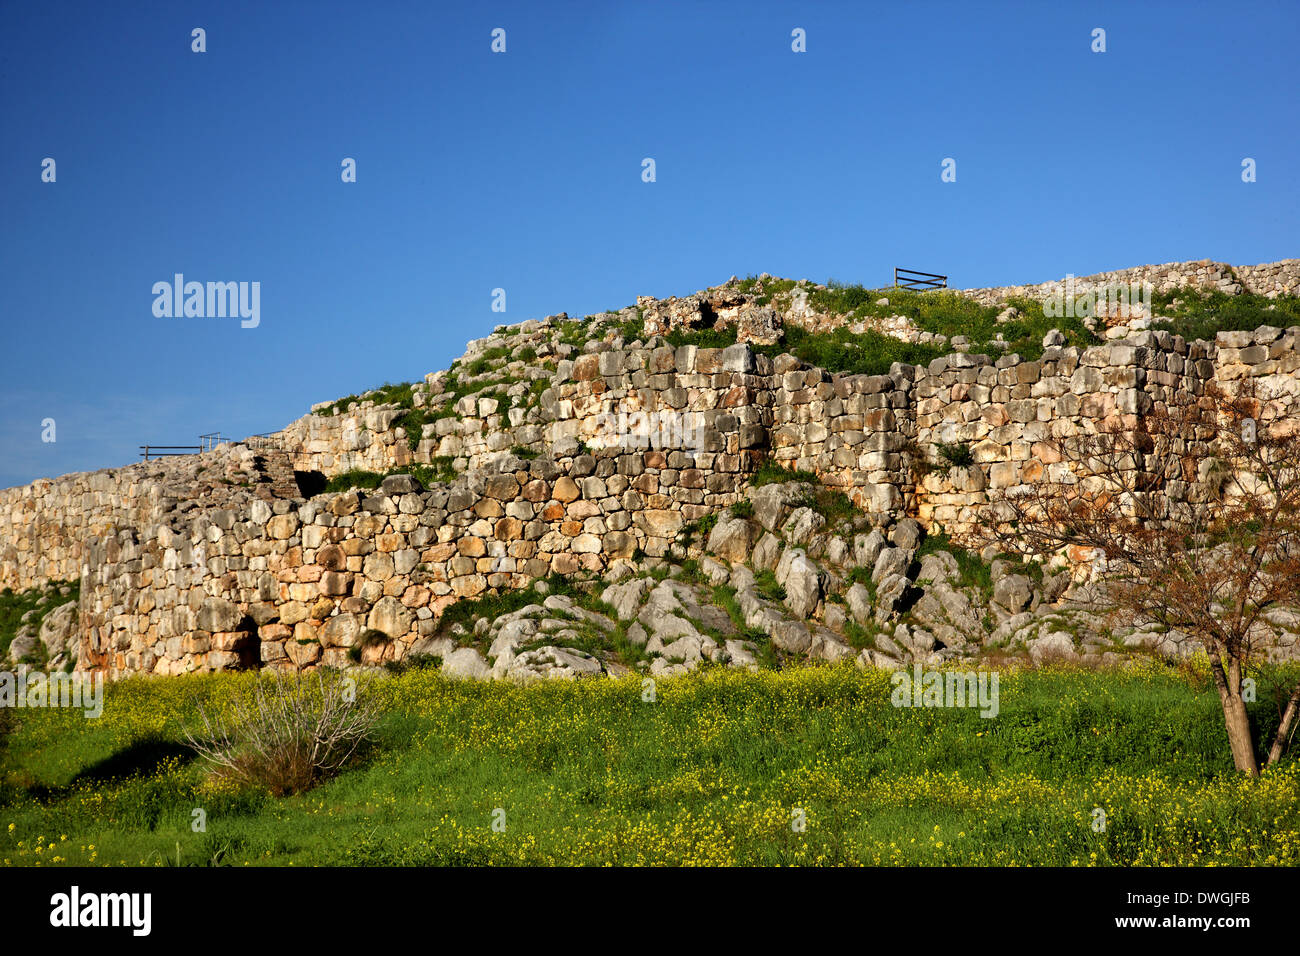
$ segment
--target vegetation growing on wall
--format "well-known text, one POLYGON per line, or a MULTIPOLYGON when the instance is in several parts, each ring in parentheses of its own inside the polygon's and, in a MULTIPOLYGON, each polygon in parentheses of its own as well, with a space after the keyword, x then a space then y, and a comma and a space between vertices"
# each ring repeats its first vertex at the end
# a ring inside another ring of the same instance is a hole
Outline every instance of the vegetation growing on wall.
POLYGON ((1300 324, 1300 296, 1283 295, 1272 298, 1245 292, 1231 296, 1217 290, 1204 290, 1185 287, 1152 295, 1152 310, 1155 315, 1164 319, 1154 324, 1153 328, 1166 330, 1189 339, 1213 339, 1218 331, 1251 331, 1264 325, 1285 328, 1300 324))
MULTIPOLYGON (((1039 301, 1014 298, 1009 304, 1018 312, 998 321, 1006 306, 984 306, 955 292, 939 291, 918 292, 902 289, 871 289, 834 283, 825 289, 814 289, 809 296, 809 306, 819 312, 842 317, 847 323, 827 332, 812 332, 788 322, 784 327, 782 341, 774 345, 752 346, 757 353, 773 357, 786 353, 833 373, 886 375, 894 362, 921 366, 953 351, 951 344, 905 341, 872 329, 854 333, 848 325, 861 320, 884 319, 897 315, 905 316, 920 331, 948 337, 966 336, 970 351, 997 356, 1013 352, 1030 361, 1042 356, 1044 336, 1053 329, 1061 329, 1069 344, 1083 347, 1100 341, 1078 318, 1047 318, 1039 301), (881 298, 888 299, 888 305, 876 305, 881 298)), ((704 348, 724 348, 737 342, 735 326, 694 330, 674 329, 665 337, 671 346, 693 345, 704 348)))
POLYGON ((427 465, 416 463, 394 467, 383 473, 359 469, 349 470, 330 479, 323 488, 323 493, 337 493, 355 489, 362 490, 370 490, 378 488, 386 477, 397 474, 410 475, 426 487, 453 482, 458 475, 453 466, 453 459, 446 456, 437 456, 427 465))

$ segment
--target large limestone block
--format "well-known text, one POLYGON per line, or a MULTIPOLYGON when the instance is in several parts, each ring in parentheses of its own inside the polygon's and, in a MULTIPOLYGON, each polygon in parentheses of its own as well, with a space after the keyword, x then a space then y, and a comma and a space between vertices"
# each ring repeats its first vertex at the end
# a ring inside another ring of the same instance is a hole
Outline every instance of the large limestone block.
POLYGON ((392 640, 405 636, 410 630, 413 620, 411 611, 403 605, 397 598, 389 596, 380 599, 370 611, 367 621, 368 628, 382 633, 392 640))

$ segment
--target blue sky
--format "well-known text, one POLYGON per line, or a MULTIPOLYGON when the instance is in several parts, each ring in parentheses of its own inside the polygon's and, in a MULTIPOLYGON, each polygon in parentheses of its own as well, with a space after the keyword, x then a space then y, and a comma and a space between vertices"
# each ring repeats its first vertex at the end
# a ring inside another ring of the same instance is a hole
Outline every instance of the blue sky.
POLYGON ((686 294, 750 272, 887 285, 894 265, 948 274, 954 286, 1010 285, 1154 262, 1210 258, 1241 264, 1297 257, 1300 5, 1289 3, 462 3, 44 3, 0 4, 0 316, 0 485, 132 462, 141 443, 192 444, 203 431, 240 436, 277 429, 321 401, 440 369, 495 325, 565 311, 575 316, 631 304, 637 294, 686 294), (155 318, 152 286, 180 272, 189 280, 261 282, 260 326, 244 329, 237 318, 155 318), (342 158, 357 160, 357 183, 341 182, 342 158), (1242 158, 1256 159, 1258 182, 1241 182, 1242 158), (491 30, 506 29, 506 53, 491 53, 491 30), (491 312, 493 288, 506 289, 507 313, 491 312), (191 52, 192 28, 206 30, 206 53, 191 52), (956 160, 957 182, 941 183, 941 161, 956 160), (43 158, 56 159, 57 182, 41 182, 43 158), (657 182, 641 182, 642 158, 655 159, 657 182), (791 51, 792 29, 805 29, 807 53, 791 51), (1106 53, 1090 50, 1095 27, 1106 29, 1106 53), (41 442, 44 418, 56 420, 57 441, 41 442))

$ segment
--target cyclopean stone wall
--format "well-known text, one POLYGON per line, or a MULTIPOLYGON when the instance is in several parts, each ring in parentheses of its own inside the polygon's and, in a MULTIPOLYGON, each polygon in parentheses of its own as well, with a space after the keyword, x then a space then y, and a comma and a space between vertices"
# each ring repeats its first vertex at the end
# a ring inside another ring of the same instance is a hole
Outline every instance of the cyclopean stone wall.
MULTIPOLYGON (((583 349, 556 339, 569 316, 563 313, 498 329, 493 336, 472 341, 454 374, 470 382, 492 380, 494 372, 467 376, 465 368, 492 346, 530 347, 535 361, 515 364, 510 373, 519 380, 493 394, 468 395, 451 404, 446 416, 423 425, 418 436, 409 435, 401 407, 362 402, 334 414, 325 402, 275 436, 298 471, 334 476, 353 469, 382 472, 443 457, 454 460, 461 471, 490 466, 494 458, 519 446, 545 454, 556 439, 583 436, 571 418, 589 414, 593 395, 568 387, 571 380, 589 384, 600 378, 611 392, 672 391, 662 380, 663 374, 713 375, 710 366, 697 370, 688 362, 660 370, 650 368, 652 349, 621 349, 622 340, 588 342, 583 349), (536 384, 555 387, 535 401, 528 397, 536 384), (594 355, 621 351, 623 360, 606 357, 604 369, 594 355)), ((647 336, 678 327, 704 324, 735 325, 746 342, 776 342, 783 322, 822 332, 843 324, 843 317, 814 314, 807 309, 807 288, 794 290, 788 309, 779 314, 725 285, 680 299, 637 298, 647 336)), ((1204 260, 1139 267, 1075 278, 1069 289, 1076 295, 1120 283, 1149 281, 1158 292, 1185 286, 1218 289, 1232 295, 1245 291, 1271 296, 1300 293, 1300 259, 1238 267, 1204 260)), ((802 389, 795 386, 759 404, 758 417, 794 416, 775 425, 818 421, 824 399, 814 396, 808 408, 801 394, 789 410, 786 400, 802 389)), ((961 291, 983 303, 1000 303, 1013 296, 1047 299, 1067 292, 1065 279, 1037 284, 961 291)), ((431 373, 415 391, 415 408, 424 410, 439 404, 453 371, 431 373)), ((897 450, 876 448, 864 470, 879 476, 872 483, 897 483, 896 462, 878 457, 897 450)), ((701 393, 715 388, 698 378, 686 384, 689 409, 700 409, 701 393)), ((857 444, 860 428, 847 421, 838 425, 848 435, 836 448, 857 444)), ((1107 330, 1109 339, 1129 339, 1144 323, 1107 330)), ((908 339, 903 330, 891 330, 889 320, 873 320, 870 327, 908 339)), ((797 458, 815 458, 823 449, 811 447, 797 458)), ((841 469, 846 467, 847 452, 840 451, 841 469)), ((622 315, 635 318, 637 309, 626 309, 622 315)), ((655 406, 661 410, 673 407, 662 400, 655 406)), ((926 333, 912 332, 919 340, 928 341, 926 333)), ((894 443, 877 437, 876 444, 894 443)), ((838 397, 850 402, 850 392, 838 397)))
POLYGON ((297 420, 276 434, 277 441, 290 455, 297 470, 332 476, 352 470, 384 472, 419 461, 428 463, 429 455, 417 456, 411 448, 405 429, 398 423, 403 411, 393 406, 371 406, 345 411, 337 415, 312 414, 297 420))
MULTIPOLYGON (((870 515, 911 515, 958 537, 977 535, 981 514, 993 496, 1050 474, 1051 442, 1113 415, 1138 416, 1201 394, 1210 381, 1231 385, 1251 378, 1282 399, 1283 414, 1300 415, 1300 328, 1220 333, 1214 342, 1188 342, 1164 332, 1137 331, 1087 350, 1067 346, 1052 332, 1037 361, 954 352, 923 367, 895 364, 886 375, 835 375, 786 355, 769 358, 742 344, 723 349, 666 346, 660 336, 627 347, 617 335, 576 346, 561 315, 510 327, 474 344, 460 369, 432 374, 414 392, 414 407, 431 412, 417 437, 407 434, 400 407, 357 404, 336 415, 311 414, 283 429, 273 447, 228 444, 209 453, 42 481, 0 492, 0 586, 21 589, 78 576, 82 581, 80 666, 127 672, 347 663, 352 646, 366 663, 399 658, 430 636, 447 604, 489 589, 518 587, 543 574, 601 570, 635 553, 662 554, 686 524, 738 501, 757 465, 771 458, 842 490, 870 515), (294 472, 388 471, 439 456, 451 457, 465 474, 450 485, 421 490, 394 476, 381 493, 305 496, 294 472), (509 374, 480 393, 456 398, 452 374, 471 386, 500 376, 472 359, 505 341, 512 356, 531 348, 536 362, 509 361, 509 374), (971 465, 951 467, 939 452, 942 445, 965 445, 971 465)), ((1211 262, 1105 273, 1105 282, 1147 278, 1159 287, 1206 283, 1263 292, 1295 289, 1297 260, 1228 271, 1211 262)), ((662 323, 685 308, 761 327, 752 303, 720 294, 644 305, 662 323)), ((1172 497, 1198 495, 1195 475, 1167 485, 1172 497)), ((1050 295, 1051 283, 1015 291, 1050 295)))
MULTIPOLYGON (((1046 440, 1115 413, 1137 415, 1201 392, 1207 382, 1257 378, 1300 394, 1298 330, 1260 329, 1251 333, 1222 333, 1215 343, 1187 342, 1159 331, 1084 350, 1050 344, 1037 362, 954 353, 923 368, 897 365, 888 376, 834 376, 785 356, 770 360, 741 345, 724 350, 664 347, 591 353, 568 364, 545 402, 554 420, 546 439, 559 457, 520 458, 507 453, 449 485, 423 490, 405 476, 389 477, 379 492, 244 501, 180 510, 98 537, 86 546, 82 589, 83 642, 79 665, 119 672, 164 672, 258 666, 283 667, 397 660, 432 636, 445 606, 491 589, 520 587, 547 573, 599 572, 637 552, 662 555, 685 524, 740 499, 747 475, 768 455, 842 489, 868 512, 907 512, 958 535, 974 531, 990 494, 1037 480, 1053 463, 1046 440), (641 411, 683 416, 681 431, 630 439, 611 426, 609 407, 632 403, 641 411), (937 443, 968 443, 975 461, 967 468, 916 469, 937 443)), ((1194 483, 1172 482, 1170 495, 1194 494, 1194 483)))
POLYGON ((111 538, 121 529, 145 527, 178 513, 182 514, 217 505, 244 507, 257 497, 290 496, 298 494, 289 460, 275 451, 256 451, 240 446, 234 449, 223 447, 208 453, 143 462, 117 469, 66 475, 55 479, 41 479, 29 485, 0 490, 0 587, 18 590, 81 577, 87 542, 111 538))
MULTIPOLYGON (((1057 461, 1051 442, 1093 427, 1094 422, 1114 416, 1140 416, 1162 408, 1180 406, 1202 394, 1209 381, 1228 385, 1246 378, 1257 378, 1266 393, 1277 396, 1283 415, 1300 413, 1300 329, 1261 328, 1253 332, 1220 333, 1216 343, 1188 342, 1164 332, 1141 332, 1119 342, 1084 349, 1050 344, 1038 360, 953 353, 924 367, 895 369, 889 401, 875 400, 878 411, 866 418, 863 432, 856 416, 830 416, 826 424, 832 435, 826 448, 808 462, 828 484, 839 484, 867 511, 905 510, 929 526, 938 525, 959 536, 978 533, 981 515, 991 498, 1043 478, 1057 461), (965 445, 974 461, 968 466, 950 465, 938 452, 942 445, 965 445)), ((1173 481, 1168 492, 1176 497, 1192 494, 1193 489, 1173 481)), ((1164 462, 1147 462, 1148 469, 1165 471, 1164 462)), ((842 392, 854 379, 840 379, 836 385, 842 392)), ((878 379, 866 387, 890 389, 878 379)))
POLYGON ((110 671, 167 673, 240 667, 348 666, 354 661, 378 663, 403 657, 433 633, 442 610, 457 599, 475 597, 490 588, 520 588, 539 576, 601 570, 639 550, 662 555, 693 511, 702 513, 706 487, 739 489, 740 473, 671 467, 671 453, 652 451, 552 459, 506 459, 498 472, 476 472, 446 486, 425 490, 407 476, 390 476, 374 494, 350 492, 304 500, 255 501, 244 510, 215 509, 142 529, 128 528, 88 546, 82 597, 84 636, 79 666, 110 671))
MULTIPOLYGON (((1272 298, 1279 295, 1300 293, 1300 258, 1247 266, 1234 266, 1208 260, 1142 266, 1073 278, 1070 286, 1078 293, 1118 284, 1150 283, 1155 292, 1164 292, 1187 286, 1234 295, 1244 291, 1272 298)), ((1062 295, 1066 292, 1066 278, 1042 283, 992 288, 960 290, 966 295, 986 305, 1004 302, 1010 297, 1040 299, 1062 295)))

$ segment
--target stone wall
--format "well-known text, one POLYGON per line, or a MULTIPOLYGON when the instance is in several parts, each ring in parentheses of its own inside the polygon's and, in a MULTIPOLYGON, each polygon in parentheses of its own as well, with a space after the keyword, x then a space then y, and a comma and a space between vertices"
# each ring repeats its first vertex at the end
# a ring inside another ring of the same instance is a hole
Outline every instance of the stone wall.
MULTIPOLYGON (((1206 383, 1255 377, 1300 395, 1300 329, 1262 329, 1252 333, 1221 333, 1216 343, 1184 341, 1161 331, 1141 333, 1124 342, 1081 349, 1051 344, 1037 362, 954 353, 923 367, 897 366, 886 376, 835 376, 786 356, 771 360, 739 345, 726 350, 664 347, 593 352, 564 363, 542 403, 552 421, 543 439, 557 457, 521 458, 507 452, 449 485, 423 490, 403 476, 392 477, 375 493, 199 504, 188 509, 122 510, 117 522, 100 522, 84 557, 82 666, 125 671, 166 672, 245 666, 347 665, 355 655, 368 664, 401 658, 434 633, 441 611, 452 602, 554 573, 599 572, 639 551, 652 556, 664 553, 685 524, 739 500, 747 476, 768 456, 842 489, 868 513, 908 513, 959 536, 974 531, 989 496, 1040 478, 1053 463, 1046 440, 1115 414, 1138 415, 1202 392, 1206 383), (676 435, 635 434, 611 425, 611 409, 630 407, 685 423, 676 435), (920 457, 934 463, 937 443, 970 445, 973 465, 917 471, 920 457)), ((1170 495, 1190 494, 1192 486, 1172 483, 1170 495)))
MULTIPOLYGON (((1052 474, 1051 440, 1078 432, 1111 415, 1136 416, 1201 395, 1208 383, 1254 379, 1282 400, 1283 415, 1300 415, 1300 328, 1220 333, 1215 342, 1187 342, 1166 332, 1137 331, 1087 350, 1067 346, 1052 332, 1038 361, 955 352, 922 367, 895 364, 887 375, 835 375, 785 354, 771 359, 742 344, 723 349, 666 346, 660 336, 626 346, 615 330, 576 346, 564 314, 506 329, 472 345, 460 368, 431 375, 413 391, 414 418, 398 407, 359 403, 330 415, 323 406, 279 432, 274 447, 226 445, 209 453, 42 481, 0 492, 0 586, 21 589, 78 576, 82 583, 80 665, 121 673, 348 662, 397 660, 431 636, 446 605, 491 589, 518 587, 548 573, 601 572, 637 552, 662 555, 686 524, 726 508, 747 493, 746 479, 767 459, 816 475, 873 516, 908 515, 960 537, 977 534, 981 514, 992 497, 1052 474), (396 475, 379 492, 303 497, 294 472, 389 471, 438 456, 452 458, 462 474, 453 484, 423 489, 396 475), (966 445, 972 463, 953 467, 938 453, 944 445, 966 445), (494 350, 514 357, 489 367, 475 359, 494 350), (425 419, 414 444, 402 423, 425 419), (535 361, 517 361, 524 345, 535 361)), ((1211 262, 1148 267, 1087 278, 1104 283, 1147 279, 1162 288, 1190 283, 1270 293, 1296 289, 1298 260, 1229 270, 1211 262)), ((739 298, 702 295, 650 306, 663 324, 686 312, 762 324, 739 298)), ((1168 485, 1172 497, 1197 495, 1194 477, 1168 485)), ((995 291, 1050 295, 1059 283, 995 291)), ((1154 455, 1143 467, 1165 472, 1172 463, 1154 455)))
MULTIPOLYGON (((535 366, 520 371, 527 379, 500 394, 462 397, 451 406, 447 417, 425 424, 413 443, 403 423, 403 409, 391 405, 350 407, 336 414, 314 413, 292 423, 276 436, 297 470, 333 476, 355 469, 384 473, 414 463, 428 464, 435 456, 453 459, 461 472, 489 466, 496 457, 520 446, 544 454, 555 440, 590 437, 590 425, 574 424, 575 418, 600 416, 591 399, 619 401, 630 395, 647 410, 671 408, 666 394, 647 402, 646 391, 665 393, 676 387, 688 389, 688 409, 710 409, 715 387, 696 378, 679 386, 664 383, 664 374, 702 374, 688 364, 660 371, 647 368, 648 354, 656 350, 627 351, 617 376, 609 374, 616 367, 597 368, 595 355, 617 351, 607 342, 587 343, 588 353, 553 341, 557 328, 569 319, 564 313, 510 327, 512 345, 533 345, 538 359, 551 359, 558 370, 535 366), (557 387, 541 404, 522 408, 515 401, 539 378, 557 387), (602 378, 612 394, 590 393, 567 384, 576 367, 580 384, 602 378)), ((788 311, 780 315, 745 300, 753 298, 722 287, 679 299, 638 298, 647 335, 682 326, 740 324, 753 342, 775 341, 782 321, 824 332, 842 323, 841 317, 816 315, 806 311, 807 290, 796 288, 788 311), (764 322, 772 325, 768 336, 750 327, 764 322)), ((1185 286, 1218 289, 1232 295, 1246 290, 1268 296, 1300 293, 1300 259, 1237 267, 1207 260, 1138 267, 1072 279, 1074 294, 1118 283, 1150 281, 1158 292, 1185 286)), ((1066 293, 1065 279, 1045 283, 962 291, 985 304, 999 303, 1014 295, 1041 299, 1066 293)), ((794 415, 793 421, 808 423, 820 416, 822 399, 814 397, 807 409, 800 394, 789 411, 780 411, 801 390, 773 382, 780 394, 760 404, 764 416, 794 415)), ((430 374, 416 396, 417 409, 436 402, 449 373, 430 374)), ((897 329, 887 320, 873 320, 865 325, 896 337, 924 341, 934 338, 911 329, 902 319, 897 329)), ((1107 331, 1110 339, 1126 337, 1144 326, 1140 323, 1107 331)), ((470 341, 467 359, 501 338, 470 341)), ((794 457, 808 460, 821 454, 816 439, 794 457)), ((852 445, 859 429, 848 421, 839 425, 852 445)), ((880 458, 871 457, 861 470, 881 473, 880 458)))
POLYGON ((289 455, 295 471, 314 472, 330 477, 355 470, 385 473, 395 468, 430 460, 427 448, 422 456, 413 452, 406 431, 399 423, 403 410, 393 405, 370 406, 341 411, 338 415, 311 414, 295 421, 274 435, 274 442, 289 455))
POLYGON ((392 476, 373 495, 353 492, 304 500, 255 501, 242 511, 219 509, 145 528, 128 528, 88 546, 82 597, 84 636, 79 666, 122 672, 173 673, 234 667, 349 666, 353 647, 363 664, 399 659, 434 631, 443 608, 460 598, 473 598, 490 588, 520 588, 539 576, 601 570, 639 550, 662 555, 703 493, 686 469, 673 469, 662 450, 639 453, 503 462, 507 470, 469 475, 448 486, 424 490, 406 476, 392 476))
MULTIPOLYGON (((1234 266, 1208 260, 1143 266, 1072 278, 1072 288, 1078 293, 1111 285, 1150 282, 1155 292, 1165 292, 1185 286, 1234 294, 1249 292, 1272 298, 1279 295, 1300 293, 1300 258, 1248 266, 1234 266)), ((1065 294, 1067 281, 1063 279, 1042 283, 1002 287, 960 290, 964 294, 986 305, 1004 302, 1010 297, 1040 299, 1065 294)))
POLYGON ((146 527, 170 515, 220 505, 243 506, 256 497, 291 496, 297 493, 290 462, 280 453, 223 446, 209 453, 137 463, 123 468, 71 474, 54 479, 41 479, 29 485, 0 490, 0 588, 26 589, 53 581, 70 580, 81 577, 87 541, 110 538, 123 528, 146 527))
MULTIPOLYGON (((785 373, 778 391, 772 442, 773 457, 799 469, 817 472, 825 484, 845 490, 858 506, 870 513, 907 511, 928 527, 938 525, 959 538, 979 532, 981 514, 992 498, 1019 485, 1042 481, 1055 462, 1052 441, 1093 428, 1094 422, 1114 416, 1139 416, 1167 406, 1177 407, 1202 394, 1209 381, 1229 385, 1251 377, 1278 400, 1282 415, 1300 415, 1300 329, 1261 328, 1253 332, 1221 332, 1215 342, 1189 342, 1166 332, 1140 332, 1120 342, 1083 349, 1050 344, 1038 360, 953 353, 922 367, 896 365, 889 376, 830 376, 820 370, 793 369, 785 373), (938 451, 943 446, 966 445, 973 460, 969 466, 951 466, 938 451)), ((1177 496, 1192 492, 1175 481, 1168 493, 1177 496)), ((1151 471, 1165 472, 1168 462, 1146 462, 1151 471)))
POLYGON ((21 590, 55 581, 77 579, 81 574, 85 540, 115 534, 119 527, 148 522, 159 508, 159 487, 155 482, 135 480, 124 470, 74 474, 54 479, 41 479, 30 485, 0 490, 0 586, 21 590))

